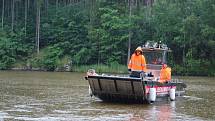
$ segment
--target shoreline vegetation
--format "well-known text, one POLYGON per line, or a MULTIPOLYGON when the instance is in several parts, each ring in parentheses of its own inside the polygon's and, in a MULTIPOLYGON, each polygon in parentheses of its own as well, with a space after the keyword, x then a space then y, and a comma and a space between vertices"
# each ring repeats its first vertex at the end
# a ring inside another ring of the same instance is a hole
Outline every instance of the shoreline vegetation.
MULTIPOLYGON (((67 65, 63 67, 58 67, 53 70, 50 70, 46 68, 42 67, 30 67, 24 66, 16 67, 5 69, 3 70, 21 71, 40 71, 57 72, 80 72, 85 73, 90 69, 95 69, 96 72, 102 74, 100 73, 105 73, 122 74, 128 74, 127 66, 119 64, 106 65, 102 64, 99 65, 97 64, 93 65, 75 65, 71 67, 70 67, 67 65)), ((197 71, 196 69, 192 70, 192 68, 187 69, 181 66, 177 65, 172 67, 172 75, 175 76, 205 76, 214 77, 215 75, 215 73, 212 71, 210 71, 214 73, 206 73, 206 71, 202 70, 197 71)))

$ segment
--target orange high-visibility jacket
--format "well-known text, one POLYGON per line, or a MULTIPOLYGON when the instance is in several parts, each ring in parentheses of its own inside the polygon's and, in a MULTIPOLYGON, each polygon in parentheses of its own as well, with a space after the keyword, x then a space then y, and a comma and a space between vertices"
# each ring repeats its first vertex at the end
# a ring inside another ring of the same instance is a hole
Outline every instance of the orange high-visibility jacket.
POLYGON ((130 61, 128 65, 128 69, 131 69, 131 71, 142 71, 146 72, 146 62, 145 58, 142 54, 138 56, 134 53, 135 54, 132 54, 130 61))
POLYGON ((172 80, 171 79, 171 68, 167 67, 168 68, 162 68, 160 72, 160 82, 164 82, 172 80))

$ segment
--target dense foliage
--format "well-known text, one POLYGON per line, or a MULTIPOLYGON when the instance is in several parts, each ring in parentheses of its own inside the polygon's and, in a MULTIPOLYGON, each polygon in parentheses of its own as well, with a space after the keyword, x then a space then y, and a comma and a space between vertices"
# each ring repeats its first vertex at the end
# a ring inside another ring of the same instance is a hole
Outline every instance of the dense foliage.
POLYGON ((78 66, 101 64, 109 66, 114 65, 127 65, 127 61, 129 46, 129 40, 131 40, 131 53, 138 46, 143 44, 147 41, 161 41, 167 44, 173 51, 170 56, 169 63, 173 68, 173 73, 181 75, 215 75, 215 11, 215 0, 123 0, 119 0, 115 1, 111 0, 0 0, 1 21, 0 30, 0 69, 8 69, 19 65, 24 66, 29 65, 50 70, 54 70, 68 63, 78 66))

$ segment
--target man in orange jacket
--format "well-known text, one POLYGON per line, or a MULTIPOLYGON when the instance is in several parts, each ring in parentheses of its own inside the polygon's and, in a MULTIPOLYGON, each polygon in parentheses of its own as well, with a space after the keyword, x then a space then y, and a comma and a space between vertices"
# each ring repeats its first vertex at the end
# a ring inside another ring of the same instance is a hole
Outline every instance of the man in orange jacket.
POLYGON ((162 68, 160 72, 160 78, 159 82, 163 83, 166 82, 170 81, 171 79, 171 68, 166 65, 168 64, 164 64, 163 63, 162 68))
POLYGON ((142 72, 146 72, 146 61, 144 55, 143 57, 143 52, 141 47, 137 47, 135 51, 132 55, 128 65, 128 69, 130 73, 131 72, 130 76, 133 77, 140 77, 140 73, 142 72))

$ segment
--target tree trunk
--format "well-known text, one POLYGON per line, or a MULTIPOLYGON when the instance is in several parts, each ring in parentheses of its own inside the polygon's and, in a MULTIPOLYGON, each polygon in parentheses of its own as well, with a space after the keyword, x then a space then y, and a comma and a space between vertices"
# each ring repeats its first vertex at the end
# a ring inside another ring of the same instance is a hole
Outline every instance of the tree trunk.
POLYGON ((36 38, 37 50, 37 54, 39 54, 40 48, 40 40, 39 42, 40 38, 40 5, 41 4, 37 3, 37 10, 36 23, 36 38))
POLYGON ((25 35, 26 37, 27 29, 27 14, 28 4, 28 0, 25 0, 25 35))
POLYGON ((56 13, 57 15, 58 5, 58 0, 56 0, 56 13))
POLYGON ((185 46, 186 48, 185 43, 185 32, 184 35, 184 39, 183 48, 182 61, 183 65, 185 65, 185 60, 186 62, 185 57, 185 46))
POLYGON ((14 25, 14 0, 12 0, 11 13, 11 20, 12 18, 11 22, 12 20, 11 25, 11 30, 13 33, 14 25))
POLYGON ((30 6, 30 1, 28 0, 27 0, 28 6, 28 10, 30 6))
POLYGON ((2 25, 2 31, 4 27, 4 0, 2 2, 2 23, 1 21, 2 25))
MULTIPOLYGON (((131 51, 130 53, 131 45, 131 38, 132 34, 131 29, 129 29, 129 33, 128 46, 128 54, 127 58, 128 56, 127 61, 127 65, 129 63, 130 59, 130 55, 131 51)), ((131 25, 131 21, 132 7, 132 0, 129 0, 129 22, 131 25)))

